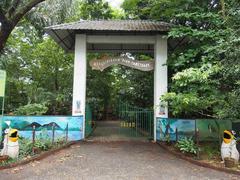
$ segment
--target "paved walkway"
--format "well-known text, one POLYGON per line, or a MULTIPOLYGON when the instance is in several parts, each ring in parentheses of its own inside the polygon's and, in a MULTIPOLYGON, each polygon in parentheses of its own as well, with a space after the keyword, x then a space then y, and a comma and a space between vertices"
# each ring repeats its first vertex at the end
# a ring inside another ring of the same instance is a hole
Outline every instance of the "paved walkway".
POLYGON ((145 137, 139 133, 133 128, 121 127, 120 123, 122 122, 120 121, 100 121, 96 122, 96 128, 93 133, 88 139, 90 141, 108 142, 117 141, 148 141, 148 139, 149 138, 145 137))
POLYGON ((145 180, 170 180, 174 179, 179 180, 195 180, 214 179, 218 180, 223 179, 239 179, 239 177, 209 169, 200 167, 179 159, 167 153, 156 144, 148 142, 135 142, 130 142, 83 142, 78 145, 74 145, 70 148, 53 155, 43 160, 16 168, 0 171, 0 179, 3 180, 26 180, 60 180, 64 179, 68 180, 86 180, 145 180))

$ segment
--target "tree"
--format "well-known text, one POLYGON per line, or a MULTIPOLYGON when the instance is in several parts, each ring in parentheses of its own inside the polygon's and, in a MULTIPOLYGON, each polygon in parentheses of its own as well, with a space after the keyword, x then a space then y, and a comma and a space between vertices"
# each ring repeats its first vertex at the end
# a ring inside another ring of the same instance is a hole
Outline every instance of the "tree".
MULTIPOLYGON (((1 0, 0 5, 0 21, 1 25, 0 32, 0 53, 2 52, 5 45, 9 36, 13 30, 22 19, 28 14, 32 15, 27 17, 31 20, 33 21, 31 22, 37 26, 39 22, 43 19, 43 16, 38 16, 42 13, 47 12, 48 14, 52 14, 52 19, 56 19, 56 17, 61 17, 62 18, 66 16, 65 12, 69 12, 67 7, 71 7, 68 5, 73 1, 71 0, 55 0, 47 1, 47 2, 43 4, 43 6, 38 8, 37 5, 47 0, 1 0), (36 10, 38 15, 34 16, 35 15, 31 12, 36 12, 36 10), (55 12, 57 12, 59 16, 57 16, 55 12), (38 17, 38 21, 34 21, 37 19, 38 17), (52 13, 49 12, 51 11, 52 13)), ((43 29, 42 26, 42 22, 38 28, 43 29)), ((49 19, 45 21, 50 21, 49 19)), ((48 15, 48 17, 51 16, 51 15, 48 15)), ((53 22, 50 23, 54 23, 54 20, 53 22)))
MULTIPOLYGON (((51 24, 60 23, 81 19, 84 14, 81 15, 82 1, 75 1, 70 7, 62 9, 64 7, 59 6, 60 0, 54 0, 49 3, 45 2, 41 3, 38 7, 28 13, 15 28, 9 37, 4 51, 1 57, 0 68, 7 70, 6 105, 6 112, 17 112, 15 113, 25 112, 29 109, 36 109, 38 113, 40 106, 45 113, 47 107, 48 111, 45 114, 70 114, 71 112, 72 86, 73 58, 72 54, 67 54, 52 40, 43 35, 43 27, 51 24), (55 7, 50 14, 48 13, 51 7, 55 7)), ((103 102, 105 102, 105 106, 107 106, 110 92, 106 90, 108 85, 107 80, 105 84, 100 84, 99 81, 94 81, 89 91, 93 98, 95 97, 100 99, 100 106, 103 107, 103 102), (99 89, 101 93, 93 93, 97 90, 93 88, 99 89), (101 90, 101 87, 106 88, 101 90)), ((101 10, 102 17, 107 17, 112 15, 107 12, 111 12, 110 7, 103 3, 98 4, 101 10)), ((103 78, 108 79, 107 71, 106 73, 99 73, 103 78)), ((87 13, 94 13, 89 11, 84 11, 87 13)), ((97 72, 93 72, 93 74, 97 74, 97 72)))
POLYGON ((62 23, 71 21, 72 16, 76 14, 75 10, 77 6, 81 3, 81 0, 49 0, 43 2, 37 6, 26 15, 25 18, 29 23, 35 27, 39 34, 39 36, 42 36, 45 32, 44 28, 48 26, 49 26, 62 23))
POLYGON ((169 93, 162 97, 162 100, 168 101, 169 108, 172 116, 190 117, 191 118, 195 117, 234 118, 239 118, 240 111, 238 99, 239 99, 239 71, 240 67, 239 60, 239 6, 239 1, 235 0, 226 1, 222 0, 219 1, 215 0, 202 1, 194 0, 172 0, 174 1, 162 0, 157 1, 153 0, 140 1, 138 0, 125 0, 122 6, 127 14, 128 18, 141 19, 155 19, 170 22, 176 25, 169 33, 169 38, 175 40, 176 44, 174 47, 169 46, 169 57, 168 61, 169 73, 169 93), (148 2, 143 9, 140 4, 148 2))
POLYGON ((31 1, 26 0, 22 1, 18 0, 10 0, 12 1, 6 0, 4 0, 0 2, 0 20, 1 24, 0 37, 0 51, 2 51, 7 40, 9 36, 15 27, 24 16, 34 7, 40 3, 44 1, 45 0, 29 0, 31 1))
POLYGON ((39 37, 36 29, 29 23, 21 23, 21 25, 14 29, 8 40, 5 50, 0 62, 0 69, 4 69, 7 71, 6 100, 6 112, 15 112, 20 107, 24 106, 31 109, 31 105, 38 105, 34 107, 43 107, 45 110, 47 106, 48 108, 47 114, 70 114, 71 110, 72 82, 73 58, 71 54, 67 54, 51 39, 46 37, 43 39, 39 37))
POLYGON ((68 21, 78 21, 81 19, 87 20, 106 19, 112 19, 113 17, 113 11, 109 5, 107 1, 106 3, 104 0, 84 0, 80 1, 76 1, 75 4, 74 10, 74 15, 71 16, 68 21))

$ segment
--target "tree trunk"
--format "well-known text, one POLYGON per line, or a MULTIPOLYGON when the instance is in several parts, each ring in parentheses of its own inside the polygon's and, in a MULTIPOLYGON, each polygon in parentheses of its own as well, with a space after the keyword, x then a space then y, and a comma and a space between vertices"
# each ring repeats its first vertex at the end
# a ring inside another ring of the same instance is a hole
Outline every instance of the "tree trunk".
POLYGON ((46 0, 30 0, 24 4, 23 1, 21 5, 20 0, 16 0, 16 1, 11 2, 7 8, 3 9, 2 10, 2 6, 0 6, 0 24, 1 22, 0 31, 0 54, 2 53, 5 45, 9 36, 14 28, 23 17, 25 15, 34 7, 46 0))
POLYGON ((225 4, 225 0, 220 0, 221 6, 222 15, 225 20, 226 17, 226 11, 225 4))
POLYGON ((13 29, 13 27, 9 24, 2 24, 0 34, 0 52, 1 54, 3 50, 8 38, 10 35, 13 29))

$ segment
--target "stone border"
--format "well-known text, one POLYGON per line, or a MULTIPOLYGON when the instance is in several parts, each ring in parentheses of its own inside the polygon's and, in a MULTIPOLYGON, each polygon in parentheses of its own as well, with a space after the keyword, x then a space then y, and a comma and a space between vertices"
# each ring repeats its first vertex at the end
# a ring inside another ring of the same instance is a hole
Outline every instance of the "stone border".
POLYGON ((208 168, 219 171, 232 174, 239 175, 240 175, 240 171, 237 171, 230 169, 220 167, 216 167, 209 164, 208 163, 200 162, 191 158, 185 156, 184 154, 172 151, 165 145, 159 142, 156 142, 158 145, 166 151, 175 156, 182 159, 187 161, 193 164, 203 167, 208 168))
POLYGON ((73 145, 80 143, 83 140, 78 140, 80 141, 75 141, 69 142, 66 144, 62 146, 55 149, 49 150, 50 151, 43 152, 34 156, 30 158, 25 160, 21 160, 17 162, 12 163, 2 166, 0 166, 0 170, 8 169, 13 168, 18 166, 27 164, 31 162, 43 159, 64 149, 68 148, 73 145))

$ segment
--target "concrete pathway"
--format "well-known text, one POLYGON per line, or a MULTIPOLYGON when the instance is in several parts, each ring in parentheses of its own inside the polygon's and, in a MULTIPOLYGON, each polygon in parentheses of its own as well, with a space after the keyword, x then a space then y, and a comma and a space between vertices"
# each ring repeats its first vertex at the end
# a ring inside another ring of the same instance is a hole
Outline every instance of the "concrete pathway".
POLYGON ((197 166, 183 160, 178 159, 162 149, 156 144, 148 142, 136 142, 130 141, 132 142, 83 142, 78 145, 74 145, 68 149, 62 151, 43 160, 19 167, 6 170, 0 171, 0 179, 3 180, 71 180, 144 180, 191 180, 202 180, 213 179, 217 180, 224 179, 240 179, 240 177, 197 166))
POLYGON ((148 141, 148 137, 145 137, 133 128, 123 127, 120 126, 121 121, 99 121, 97 122, 96 123, 96 128, 93 133, 88 139, 90 141, 108 142, 117 141, 148 141))

